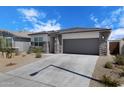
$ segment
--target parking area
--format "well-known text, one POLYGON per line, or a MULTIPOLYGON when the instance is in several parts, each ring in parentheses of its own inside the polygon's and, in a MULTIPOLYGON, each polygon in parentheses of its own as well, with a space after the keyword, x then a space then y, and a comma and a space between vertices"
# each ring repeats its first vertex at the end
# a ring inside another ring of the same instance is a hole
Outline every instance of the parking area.
POLYGON ((24 66, 8 72, 4 73, 4 75, 8 75, 5 77, 9 76, 9 78, 5 78, 4 80, 0 80, 0 86, 10 86, 11 88, 11 83, 13 80, 14 84, 12 82, 12 86, 36 86, 43 87, 41 86, 56 87, 88 87, 90 82, 91 77, 92 79, 92 74, 94 70, 97 60, 99 56, 89 55, 85 55, 67 54, 53 54, 53 55, 39 60, 36 62, 28 64, 24 66))

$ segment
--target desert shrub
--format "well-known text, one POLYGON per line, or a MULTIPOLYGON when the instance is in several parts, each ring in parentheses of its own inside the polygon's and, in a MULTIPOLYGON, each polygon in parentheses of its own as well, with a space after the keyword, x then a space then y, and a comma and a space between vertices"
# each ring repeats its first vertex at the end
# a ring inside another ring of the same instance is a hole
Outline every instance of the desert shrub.
POLYGON ((12 58, 12 54, 15 53, 15 48, 0 48, 1 53, 2 51, 2 54, 3 58, 5 53, 6 57, 7 58, 12 58))
POLYGON ((27 54, 31 54, 31 51, 29 50, 28 49, 27 54))
POLYGON ((119 73, 120 77, 124 77, 124 72, 121 72, 119 73))
POLYGON ((116 64, 120 65, 124 65, 124 56, 120 55, 116 55, 118 56, 115 56, 114 60, 116 64))
POLYGON ((12 58, 12 54, 16 51, 15 50, 14 48, 6 48, 5 50, 6 54, 6 58, 12 58))
POLYGON ((111 87, 115 87, 120 86, 120 82, 117 80, 112 79, 110 76, 103 75, 101 80, 104 85, 105 83, 105 86, 111 87))
POLYGON ((22 54, 22 57, 25 57, 26 55, 27 54, 22 54))
POLYGON ((32 48, 32 52, 35 53, 39 53, 37 52, 41 53, 42 52, 42 48, 32 48))
POLYGON ((29 54, 33 53, 32 52, 32 48, 30 46, 26 53, 29 54))
POLYGON ((106 68, 111 69, 113 68, 113 64, 110 62, 106 62, 107 63, 103 66, 106 68))
POLYGON ((41 58, 42 56, 40 52, 36 52, 38 53, 35 53, 35 58, 41 58))
POLYGON ((1 48, 0 50, 2 53, 3 58, 4 56, 4 55, 6 52, 6 48, 1 48))
POLYGON ((121 71, 122 70, 119 74, 120 77, 124 77, 124 67, 120 67, 121 71))

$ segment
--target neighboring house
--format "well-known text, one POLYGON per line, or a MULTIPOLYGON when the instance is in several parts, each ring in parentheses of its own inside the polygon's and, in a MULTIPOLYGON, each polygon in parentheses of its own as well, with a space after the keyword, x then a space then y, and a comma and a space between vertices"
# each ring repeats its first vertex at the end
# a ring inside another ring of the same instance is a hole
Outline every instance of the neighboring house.
POLYGON ((0 37, 5 39, 5 42, 7 46, 5 47, 9 47, 16 48, 20 51, 19 52, 27 51, 31 45, 30 44, 30 37, 28 36, 29 32, 11 32, 3 30, 0 30, 0 37))
POLYGON ((111 30, 112 29, 96 28, 69 28, 71 29, 57 30, 58 31, 38 32, 29 34, 30 37, 31 35, 31 43, 32 47, 42 47, 45 52, 48 53, 65 53, 80 54, 97 55, 108 55, 109 53, 109 47, 108 38, 110 34, 111 30))
POLYGON ((118 40, 109 40, 109 44, 110 54, 115 55, 119 55, 117 54, 124 55, 124 40, 122 39, 118 40))

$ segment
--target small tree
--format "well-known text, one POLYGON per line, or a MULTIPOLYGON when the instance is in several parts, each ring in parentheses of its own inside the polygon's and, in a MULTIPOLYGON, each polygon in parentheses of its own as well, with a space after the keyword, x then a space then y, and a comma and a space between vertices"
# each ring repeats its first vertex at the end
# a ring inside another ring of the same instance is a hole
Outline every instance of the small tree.
POLYGON ((0 48, 5 48, 6 46, 6 39, 4 37, 0 37, 0 48))
POLYGON ((14 53, 14 49, 12 47, 11 39, 4 37, 1 36, 0 39, 0 50, 2 53, 3 58, 5 53, 6 54, 6 58, 11 58, 12 56, 13 51, 14 53))
POLYGON ((0 50, 2 53, 3 58, 4 56, 6 45, 6 39, 5 38, 1 36, 0 39, 0 50))

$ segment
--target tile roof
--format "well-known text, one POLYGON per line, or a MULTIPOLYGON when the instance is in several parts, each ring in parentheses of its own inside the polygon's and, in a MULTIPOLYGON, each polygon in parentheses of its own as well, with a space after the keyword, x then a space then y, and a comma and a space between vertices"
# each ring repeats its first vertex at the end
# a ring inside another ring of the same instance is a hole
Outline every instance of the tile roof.
POLYGON ((73 33, 84 32, 91 31, 89 32, 94 31, 101 31, 110 32, 111 30, 112 29, 102 28, 86 28, 78 27, 74 27, 76 28, 71 28, 59 30, 53 31, 47 31, 35 32, 28 35, 32 35, 43 34, 49 34, 57 32, 61 34, 68 33, 73 33))
POLYGON ((30 36, 28 34, 32 33, 30 32, 12 32, 13 34, 19 37, 23 37, 30 38, 30 36))
POLYGON ((77 28, 72 28, 60 30, 62 32, 59 32, 63 34, 64 33, 72 33, 85 32, 97 31, 101 31, 110 32, 111 30, 112 29, 100 28, 85 28, 75 27, 77 28))
POLYGON ((46 31, 36 32, 28 34, 28 35, 32 35, 43 34, 50 34, 58 32, 59 31, 55 31, 51 30, 53 31, 46 31))
POLYGON ((31 32, 14 32, 6 30, 0 30, 0 33, 4 33, 2 32, 7 33, 8 33, 14 36, 18 37, 27 38, 31 38, 27 35, 31 32))

